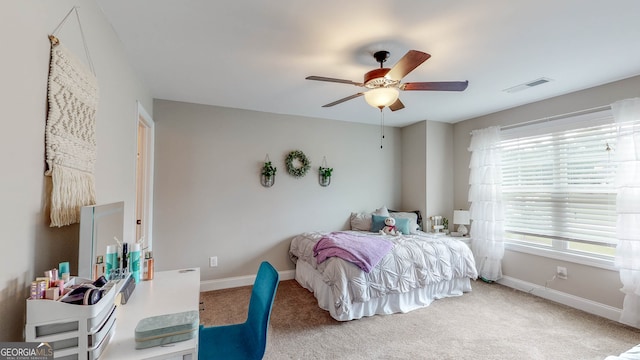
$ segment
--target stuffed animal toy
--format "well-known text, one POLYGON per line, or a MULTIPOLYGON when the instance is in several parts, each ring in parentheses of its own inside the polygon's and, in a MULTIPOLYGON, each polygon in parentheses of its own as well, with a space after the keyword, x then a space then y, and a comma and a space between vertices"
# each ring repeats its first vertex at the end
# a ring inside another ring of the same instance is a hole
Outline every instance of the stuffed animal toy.
POLYGON ((399 235, 402 233, 396 229, 395 223, 395 219, 392 217, 387 217, 384 222, 385 222, 385 226, 381 231, 380 229, 380 234, 387 235, 399 235))

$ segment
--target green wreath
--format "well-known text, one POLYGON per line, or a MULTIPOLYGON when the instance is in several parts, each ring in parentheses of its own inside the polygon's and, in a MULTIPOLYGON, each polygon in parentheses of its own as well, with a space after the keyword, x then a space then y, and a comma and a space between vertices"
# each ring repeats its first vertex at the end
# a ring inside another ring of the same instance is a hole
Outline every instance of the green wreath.
POLYGON ((302 151, 296 150, 289 153, 286 158, 285 161, 288 173, 293 176, 297 178, 304 176, 310 168, 310 162, 302 151), (296 159, 300 162, 301 166, 295 167, 293 163, 296 159))

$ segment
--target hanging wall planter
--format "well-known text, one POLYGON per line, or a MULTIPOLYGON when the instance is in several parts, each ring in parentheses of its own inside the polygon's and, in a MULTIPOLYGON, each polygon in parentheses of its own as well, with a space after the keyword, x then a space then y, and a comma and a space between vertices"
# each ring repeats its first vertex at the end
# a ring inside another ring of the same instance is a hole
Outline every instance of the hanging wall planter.
POLYGON ((330 185, 333 168, 329 168, 327 165, 325 156, 323 159, 322 164, 319 168, 319 184, 324 187, 326 187, 330 185))
POLYGON ((270 176, 262 175, 261 176, 261 182, 262 186, 266 187, 270 187, 274 185, 275 181, 275 175, 270 176))
POLYGON ((262 168, 261 177, 261 185, 265 187, 270 187, 274 185, 275 181, 275 176, 277 168, 273 166, 269 158, 268 153, 265 158, 264 164, 262 168))

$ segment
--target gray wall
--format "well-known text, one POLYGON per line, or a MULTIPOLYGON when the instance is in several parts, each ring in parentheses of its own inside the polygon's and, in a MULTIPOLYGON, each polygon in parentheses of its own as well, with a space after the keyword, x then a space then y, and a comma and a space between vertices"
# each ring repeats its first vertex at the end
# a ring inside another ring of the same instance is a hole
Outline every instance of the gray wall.
POLYGON ((429 231, 429 216, 441 215, 451 221, 453 213, 453 169, 452 165, 453 155, 453 128, 452 124, 430 121, 422 121, 402 128, 402 203, 405 210, 422 210, 424 230, 429 231))
MULTIPOLYGON (((70 261, 72 273, 77 270, 78 242, 78 225, 50 229, 45 210, 45 162, 44 133, 46 117, 46 95, 50 45, 47 35, 51 33, 74 5, 80 6, 80 17, 100 87, 100 97, 97 115, 97 160, 95 173, 98 202, 126 201, 126 224, 125 240, 133 241, 134 231, 135 171, 136 151, 136 100, 140 100, 148 112, 152 112, 152 99, 148 91, 139 81, 125 59, 121 45, 95 2, 90 0, 56 1, 21 0, 3 2, 0 14, 0 41, 3 47, 0 93, 3 129, 0 133, 0 162, 3 168, 0 178, 0 226, 2 230, 0 262, 0 341, 22 341, 25 316, 25 301, 31 281, 62 261, 70 261)), ((73 14, 57 36, 83 62, 86 58, 76 19, 73 14)))
POLYGON ((446 123, 427 121, 427 156, 426 167, 427 181, 426 185, 427 193, 427 201, 426 216, 441 215, 448 219, 450 227, 452 226, 453 208, 453 169, 452 165, 453 161, 453 125, 446 123))
MULTIPOLYGON (((495 125, 508 125, 608 105, 618 100, 640 96, 640 77, 634 77, 585 90, 518 107, 454 124, 453 129, 454 155, 454 208, 468 208, 469 204, 467 200, 469 171, 468 167, 470 155, 467 149, 469 144, 471 131, 495 125)), ((573 295, 621 309, 623 296, 619 289, 621 285, 617 271, 603 269, 511 251, 506 251, 503 263, 503 271, 504 275, 535 284, 542 285, 555 274, 556 266, 566 266, 570 275, 567 280, 551 282, 548 287, 573 295)))
POLYGON ((156 126, 154 217, 154 254, 158 270, 201 266, 202 281, 254 274, 261 260, 268 260, 280 271, 294 269, 294 264, 288 259, 288 248, 292 236, 305 231, 346 229, 349 225, 349 216, 352 211, 371 211, 383 205, 393 208, 401 207, 401 134, 398 128, 386 128, 384 148, 380 149, 380 129, 378 124, 368 125, 209 106, 162 100, 154 102, 154 118, 156 126), (302 150, 311 162, 311 168, 305 177, 295 179, 286 172, 284 160, 289 151, 302 150), (275 185, 270 188, 261 187, 259 180, 260 170, 267 153, 277 169, 275 185), (324 155, 334 170, 330 187, 321 187, 318 183, 318 168, 324 155), (210 256, 218 256, 218 267, 210 268, 207 261, 210 256))
POLYGON ((422 121, 415 124, 402 128, 402 158, 403 162, 402 173, 402 202, 406 209, 413 209, 421 211, 426 222, 427 212, 427 121, 422 121))

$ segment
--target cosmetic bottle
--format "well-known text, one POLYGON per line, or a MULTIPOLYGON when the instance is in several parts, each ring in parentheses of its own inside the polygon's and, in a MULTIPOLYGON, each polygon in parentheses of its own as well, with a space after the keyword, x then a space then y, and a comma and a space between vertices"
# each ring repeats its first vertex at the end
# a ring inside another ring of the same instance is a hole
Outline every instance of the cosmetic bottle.
POLYGON ((122 244, 122 259, 121 274, 125 274, 128 270, 128 258, 129 254, 128 243, 127 244, 126 242, 122 244))
POLYGON ((101 255, 97 256, 95 266, 94 264, 93 279, 91 280, 96 280, 100 277, 104 275, 105 269, 103 257, 104 256, 101 255))
POLYGON ((136 283, 140 282, 140 272, 141 268, 140 265, 141 247, 140 243, 134 243, 131 245, 130 260, 130 271, 136 283))
POLYGON ((154 260, 152 256, 152 252, 150 251, 145 253, 145 262, 144 271, 145 277, 144 275, 144 280, 151 280, 153 279, 154 271, 154 260))
POLYGON ((142 264, 142 280, 147 280, 148 278, 148 265, 149 255, 149 251, 145 251, 147 252, 144 252, 144 258, 142 264))
POLYGON ((53 275, 53 271, 51 270, 47 270, 45 271, 44 272, 44 277, 46 277, 48 279, 47 282, 48 283, 47 288, 53 286, 54 282, 53 275))
POLYGON ((109 280, 113 280, 115 271, 119 268, 118 261, 118 250, 116 245, 108 245, 106 252, 106 268, 105 277, 109 280))
POLYGON ((60 277, 66 282, 68 282, 70 277, 69 262, 60 262, 59 265, 58 270, 59 268, 60 277))

